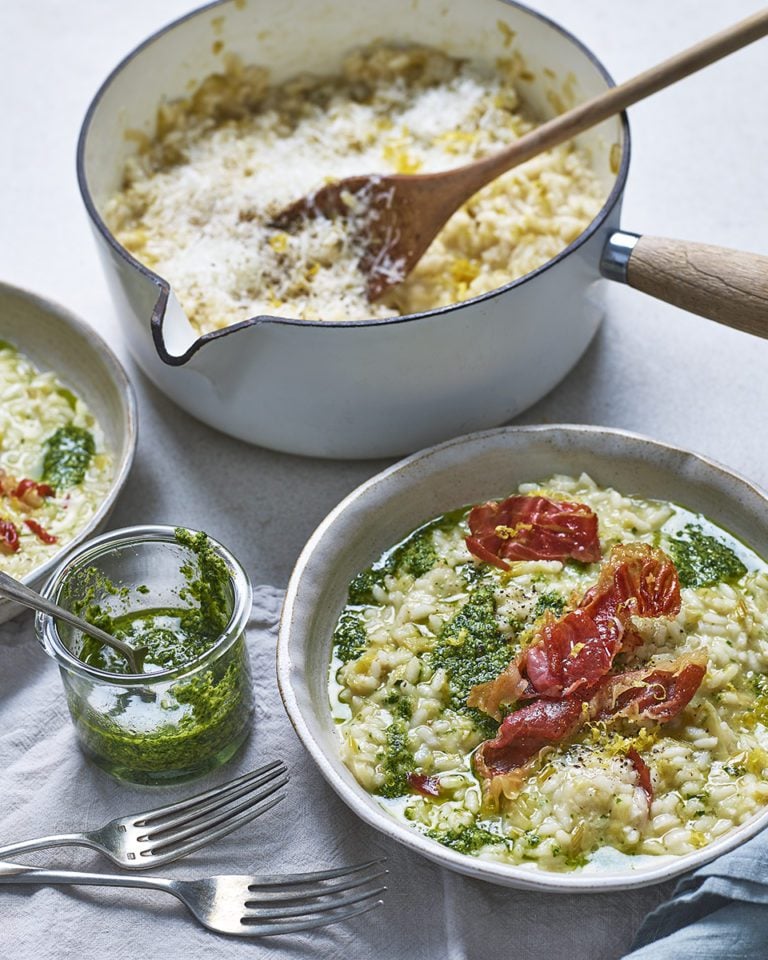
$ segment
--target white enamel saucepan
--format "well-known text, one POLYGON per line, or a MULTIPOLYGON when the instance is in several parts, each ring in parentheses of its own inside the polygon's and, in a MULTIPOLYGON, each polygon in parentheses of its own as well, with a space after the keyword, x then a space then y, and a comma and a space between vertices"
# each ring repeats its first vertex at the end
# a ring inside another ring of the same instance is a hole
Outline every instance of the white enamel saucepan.
POLYGON ((578 101, 593 97, 613 84, 606 70, 585 46, 551 20, 508 0, 404 0, 313 3, 309 0, 287 0, 277 5, 258 0, 225 0, 200 9, 158 32, 127 57, 106 80, 87 112, 78 145, 78 178, 131 350, 148 375, 176 402, 202 421, 244 440, 287 452, 340 458, 398 455, 461 433, 505 422, 548 392, 578 360, 598 327, 603 311, 594 287, 603 275, 733 326, 763 335, 759 304, 768 302, 768 260, 749 254, 630 234, 619 229, 621 203, 629 165, 629 131, 625 116, 611 118, 576 138, 589 153, 607 199, 595 219, 573 243, 541 268, 488 294, 422 314, 379 320, 325 323, 259 316, 198 338, 167 281, 136 261, 112 236, 102 217, 107 200, 120 188, 124 161, 137 147, 136 131, 152 134, 159 102, 183 96, 206 76, 221 69, 221 50, 267 67, 276 84, 299 72, 334 73, 347 51, 377 40, 431 45, 454 55, 491 63, 519 49, 534 80, 526 84, 525 98, 541 117, 552 116, 551 101, 571 91, 578 101))

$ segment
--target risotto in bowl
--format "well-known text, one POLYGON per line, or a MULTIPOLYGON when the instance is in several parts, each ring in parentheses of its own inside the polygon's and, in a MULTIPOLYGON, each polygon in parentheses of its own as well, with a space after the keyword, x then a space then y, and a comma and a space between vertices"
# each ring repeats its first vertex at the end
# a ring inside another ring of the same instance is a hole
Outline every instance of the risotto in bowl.
MULTIPOLYGON (((41 582, 64 551, 95 531, 104 523, 129 472, 136 441, 135 406, 132 389, 120 364, 95 333, 62 308, 17 288, 0 284, 0 570, 31 585, 41 582)), ((0 600, 0 623, 21 611, 19 606, 0 600)))
POLYGON ((513 886, 557 890, 621 889, 665 879, 704 863, 755 833, 768 819, 768 532, 764 496, 746 481, 698 456, 631 435, 592 427, 505 428, 460 438, 416 455, 375 477, 349 496, 318 529, 299 560, 288 590, 278 650, 278 675, 287 710, 300 736, 332 786, 362 818, 395 839, 460 872, 513 886))

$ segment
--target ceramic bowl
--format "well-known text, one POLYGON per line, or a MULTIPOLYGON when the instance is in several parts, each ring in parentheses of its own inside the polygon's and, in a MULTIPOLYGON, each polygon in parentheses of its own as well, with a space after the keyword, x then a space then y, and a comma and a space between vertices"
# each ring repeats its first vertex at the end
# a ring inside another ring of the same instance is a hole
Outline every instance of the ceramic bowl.
POLYGON ((349 580, 424 521, 462 505, 505 496, 521 482, 560 473, 589 473, 599 485, 616 487, 622 493, 673 501, 703 514, 750 545, 759 555, 768 556, 768 497, 742 477, 699 455, 632 434, 593 427, 559 425, 502 428, 458 438, 411 456, 367 481, 337 506, 316 530, 299 558, 287 589, 278 644, 278 679, 286 710, 301 740, 331 786, 356 814, 388 837, 457 872, 508 886, 546 891, 598 891, 624 889, 656 883, 695 868, 748 839, 768 823, 768 808, 713 843, 690 855, 646 858, 635 866, 597 872, 588 867, 571 873, 552 873, 533 867, 510 866, 461 855, 392 818, 356 781, 341 761, 327 691, 332 631, 345 602, 349 580))
MULTIPOLYGON (((137 419, 134 393, 125 371, 113 353, 92 329, 66 309, 33 293, 0 282, 0 339, 13 343, 42 370, 52 370, 65 385, 81 396, 97 418, 114 461, 114 476, 108 494, 90 521, 69 541, 23 578, 23 582, 31 586, 40 586, 66 552, 103 527, 126 480, 132 463, 137 440, 137 419)), ((23 608, 0 598, 0 624, 19 614, 23 608)))

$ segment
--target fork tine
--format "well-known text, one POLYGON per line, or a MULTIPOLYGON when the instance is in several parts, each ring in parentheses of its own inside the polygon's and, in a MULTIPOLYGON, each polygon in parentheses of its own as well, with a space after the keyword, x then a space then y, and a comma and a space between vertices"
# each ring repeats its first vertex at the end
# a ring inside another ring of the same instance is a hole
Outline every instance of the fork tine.
POLYGON ((364 903, 337 914, 326 914, 306 920, 282 923, 278 922, 260 923, 243 918, 241 922, 243 928, 241 936, 262 937, 297 932, 346 920, 366 913, 384 903, 380 899, 372 903, 364 903))
POLYGON ((304 890, 293 891, 289 888, 273 896, 269 895, 246 900, 246 907, 250 903, 258 904, 287 903, 327 896, 347 890, 358 888, 388 874, 388 870, 380 870, 374 873, 363 874, 357 873, 351 877, 343 877, 340 882, 333 882, 323 885, 315 884, 314 886, 306 885, 304 890))
MULTIPOLYGON (((166 863, 180 858, 210 843, 227 835, 242 826, 257 818, 286 798, 284 794, 280 794, 267 802, 242 814, 234 820, 226 823, 214 831, 207 832, 186 843, 178 845, 170 844, 160 848, 155 847, 150 851, 141 853, 141 857, 152 858, 161 858, 166 863)), ((140 869, 145 867, 141 864, 140 869)))
POLYGON ((255 875, 250 878, 249 890, 255 890, 261 887, 275 888, 285 886, 304 884, 316 881, 325 880, 361 872, 372 866, 386 863, 386 858, 378 858, 351 867, 347 866, 323 871, 317 871, 298 874, 288 874, 278 877, 266 875, 255 875))
POLYGON ((234 792, 254 780, 273 774, 288 772, 283 761, 276 760, 245 774, 240 777, 181 801, 162 807, 138 813, 132 816, 134 826, 152 825, 166 817, 186 811, 190 812, 199 808, 209 800, 219 799, 234 792))
POLYGON ((270 785, 255 798, 205 822, 164 837, 158 837, 156 841, 150 840, 151 846, 148 851, 142 851, 142 856, 164 855, 182 849, 189 851, 203 842, 207 843, 224 836, 265 812, 285 797, 285 794, 274 795, 287 781, 283 780, 270 785), (185 839, 190 844, 184 844, 185 839))
POLYGON ((288 773, 275 771, 255 780, 220 799, 210 801, 201 808, 191 813, 182 814, 178 817, 150 829, 138 838, 142 842, 157 839, 161 842, 171 837, 182 839, 185 832, 190 835, 197 833, 207 825, 216 823, 223 819, 234 815, 257 802, 288 782, 288 773), (242 801, 236 806, 232 806, 236 801, 242 801))
POLYGON ((308 916, 330 913, 341 908, 367 901, 383 893, 388 889, 385 885, 371 890, 355 893, 349 893, 343 897, 335 897, 327 903, 316 903, 291 906, 283 906, 254 909, 249 907, 241 918, 241 922, 246 922, 251 919, 258 921, 288 919, 295 917, 308 916))

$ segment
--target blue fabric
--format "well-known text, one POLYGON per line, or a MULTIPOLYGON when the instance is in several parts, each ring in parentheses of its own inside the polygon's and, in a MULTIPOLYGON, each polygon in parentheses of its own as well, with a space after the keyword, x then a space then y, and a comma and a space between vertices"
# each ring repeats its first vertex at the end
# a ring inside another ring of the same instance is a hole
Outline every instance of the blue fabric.
POLYGON ((671 897, 648 915, 640 929, 630 953, 625 956, 625 960, 760 960, 768 956, 768 831, 763 831, 744 845, 682 878, 671 897))

